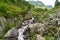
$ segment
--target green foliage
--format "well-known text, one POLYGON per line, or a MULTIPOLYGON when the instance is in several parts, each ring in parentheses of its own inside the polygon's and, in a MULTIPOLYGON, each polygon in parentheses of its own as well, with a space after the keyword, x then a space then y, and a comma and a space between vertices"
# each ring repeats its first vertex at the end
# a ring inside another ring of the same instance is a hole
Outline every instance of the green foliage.
POLYGON ((56 6, 60 6, 60 2, 57 0, 56 0, 55 5, 56 6))
MULTIPOLYGON (((15 25, 11 23, 7 23, 7 25, 5 29, 3 30, 3 34, 2 38, 4 38, 4 36, 8 31, 8 30, 13 28, 14 26, 15 25)), ((8 21, 7 20, 7 22, 8 22, 8 21)))
POLYGON ((35 12, 37 11, 32 11, 32 15, 36 17, 39 22, 42 22, 47 20, 49 16, 49 13, 45 11, 41 11, 37 12, 39 11, 35 12))
POLYGON ((46 35, 45 38, 47 40, 51 40, 49 39, 53 40, 57 40, 56 39, 55 37, 50 38, 52 37, 46 35))
POLYGON ((8 29, 12 29, 10 28, 14 27, 14 24, 8 23, 7 25, 8 29))
POLYGON ((28 8, 28 6, 29 4, 23 0, 1 0, 0 3, 0 16, 4 16, 4 17, 9 18, 20 17, 18 16, 22 14, 20 13, 25 14, 23 12, 27 10, 28 8))
POLYGON ((60 10, 60 6, 57 6, 55 7, 50 10, 47 11, 51 14, 52 13, 54 13, 60 10))
POLYGON ((4 39, 0 39, 1 40, 6 40, 4 39))
POLYGON ((33 40, 36 40, 37 36, 37 33, 34 33, 33 40))

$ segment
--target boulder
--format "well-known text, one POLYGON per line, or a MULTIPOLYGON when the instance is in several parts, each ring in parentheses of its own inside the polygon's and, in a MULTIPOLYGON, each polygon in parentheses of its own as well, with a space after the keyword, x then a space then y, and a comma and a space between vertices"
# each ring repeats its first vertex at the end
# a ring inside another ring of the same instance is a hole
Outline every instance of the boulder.
POLYGON ((7 39, 5 40, 11 40, 9 39, 14 40, 12 39, 16 40, 18 35, 18 31, 17 28, 13 28, 7 32, 4 37, 7 39))
POLYGON ((0 27, 0 36, 1 38, 3 34, 3 30, 1 26, 0 27))
POLYGON ((46 26, 44 24, 38 23, 34 23, 36 24, 29 24, 29 27, 32 34, 35 32, 40 33, 38 34, 43 34, 44 30, 45 32, 46 26))
POLYGON ((1 38, 3 34, 3 30, 6 29, 6 19, 4 17, 0 17, 0 36, 1 38))
POLYGON ((56 36, 56 40, 60 40, 60 28, 59 28, 55 36, 56 36))
POLYGON ((57 24, 59 27, 60 23, 60 19, 58 18, 56 18, 57 24))
POLYGON ((37 39, 35 40, 47 40, 45 38, 40 35, 37 35, 37 39))
POLYGON ((52 22, 54 23, 51 24, 58 26, 60 25, 60 19, 58 18, 54 18, 52 22))
POLYGON ((54 14, 50 14, 50 18, 49 16, 50 20, 52 20, 54 19, 54 14))
POLYGON ((60 26, 60 12, 55 13, 51 14, 50 15, 49 20, 50 18, 49 22, 51 22, 49 24, 56 26, 60 26))
POLYGON ((58 18, 60 18, 60 11, 57 15, 58 18))
POLYGON ((4 17, 0 17, 0 25, 2 28, 3 29, 7 28, 6 27, 6 19, 4 17))

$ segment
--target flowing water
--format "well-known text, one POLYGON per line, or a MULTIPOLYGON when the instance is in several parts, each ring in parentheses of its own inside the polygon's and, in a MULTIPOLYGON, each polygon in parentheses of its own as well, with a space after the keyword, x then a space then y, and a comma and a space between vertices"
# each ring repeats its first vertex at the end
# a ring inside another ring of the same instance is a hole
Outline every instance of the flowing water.
POLYGON ((18 29, 19 35, 18 33, 19 37, 18 35, 18 40, 24 40, 24 34, 23 34, 26 30, 29 25, 29 24, 33 23, 34 18, 32 16, 32 19, 24 21, 22 24, 22 28, 18 29))

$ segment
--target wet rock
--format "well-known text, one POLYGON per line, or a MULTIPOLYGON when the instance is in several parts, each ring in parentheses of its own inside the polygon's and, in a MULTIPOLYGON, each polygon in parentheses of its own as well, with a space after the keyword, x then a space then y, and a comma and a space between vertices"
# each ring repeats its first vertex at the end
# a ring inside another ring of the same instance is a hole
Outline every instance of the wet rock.
POLYGON ((12 39, 16 40, 18 35, 18 31, 17 28, 12 28, 12 29, 8 31, 4 37, 7 39, 5 40, 11 40, 9 39, 13 40, 12 39))
POLYGON ((35 40, 45 40, 45 38, 40 35, 37 35, 37 39, 35 40))
POLYGON ((29 22, 25 21, 21 24, 24 26, 28 24, 28 23, 29 22))

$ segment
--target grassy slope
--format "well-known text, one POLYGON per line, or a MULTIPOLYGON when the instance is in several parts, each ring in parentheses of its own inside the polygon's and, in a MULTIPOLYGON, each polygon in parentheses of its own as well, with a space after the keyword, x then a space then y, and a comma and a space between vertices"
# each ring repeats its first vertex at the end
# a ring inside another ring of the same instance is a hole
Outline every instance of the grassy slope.
MULTIPOLYGON (((3 16, 8 18, 11 17, 15 17, 19 16, 20 13, 25 11, 26 9, 27 11, 27 4, 25 3, 28 3, 23 1, 25 0, 20 1, 22 0, 12 0, 14 1, 10 0, 1 0, 0 3, 0 16, 3 16), (8 17, 8 15, 9 15, 9 16, 8 17)), ((24 14, 24 13, 23 12, 23 14, 24 14)))
POLYGON ((49 19, 49 15, 54 13, 60 10, 60 7, 54 7, 54 8, 49 10, 45 9, 36 8, 32 8, 32 12, 33 16, 35 16, 38 20, 39 22, 46 21, 49 19))

